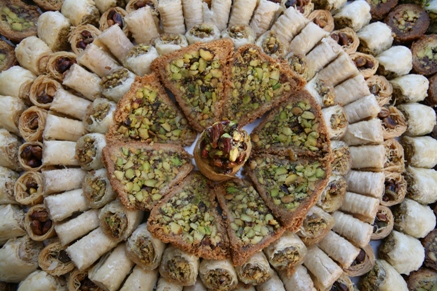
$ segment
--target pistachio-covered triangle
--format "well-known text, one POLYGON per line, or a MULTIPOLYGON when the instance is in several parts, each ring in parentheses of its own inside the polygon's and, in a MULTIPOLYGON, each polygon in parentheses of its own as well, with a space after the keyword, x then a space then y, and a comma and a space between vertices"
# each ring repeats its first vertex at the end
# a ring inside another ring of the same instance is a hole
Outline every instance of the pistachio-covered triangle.
POLYGON ((234 49, 233 42, 229 39, 222 39, 204 43, 197 43, 158 58, 152 64, 152 70, 158 74, 164 84, 174 95, 176 99, 193 128, 200 132, 207 127, 218 121, 226 98, 224 94, 226 85, 228 81, 230 69, 228 63, 234 49))
POLYGON ((226 231, 221 217, 217 210, 217 204, 209 181, 199 172, 193 172, 183 180, 180 185, 172 190, 152 211, 148 220, 148 229, 154 236, 167 243, 171 243, 177 247, 187 252, 205 259, 222 260, 228 256, 229 246, 229 242, 226 231))
POLYGON ((150 210, 176 185, 192 170, 194 166, 191 162, 192 156, 180 146, 176 145, 155 143, 151 145, 139 142, 111 142, 103 150, 103 159, 111 185, 127 209, 150 210))
POLYGON ((106 136, 108 140, 117 140, 132 141, 136 140, 143 141, 148 143, 153 142, 177 144, 184 146, 188 146, 192 144, 196 137, 196 133, 189 125, 186 118, 181 111, 168 96, 164 88, 155 74, 151 74, 136 78, 130 89, 118 103, 117 108, 114 114, 114 123, 106 136))

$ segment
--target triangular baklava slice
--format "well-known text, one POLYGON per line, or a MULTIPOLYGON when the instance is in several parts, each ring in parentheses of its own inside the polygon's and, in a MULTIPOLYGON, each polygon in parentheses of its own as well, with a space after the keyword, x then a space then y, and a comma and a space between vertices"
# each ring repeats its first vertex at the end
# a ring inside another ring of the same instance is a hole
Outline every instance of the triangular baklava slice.
POLYGON ((111 185, 118 195, 123 204, 129 209, 146 210, 151 210, 162 198, 165 195, 187 175, 194 167, 191 161, 192 156, 180 146, 176 145, 155 143, 151 145, 139 142, 115 142, 107 145, 103 150, 103 159, 111 185))
POLYGON ((276 218, 261 198, 259 194, 250 181, 238 179, 233 179, 221 183, 216 186, 216 194, 226 220, 226 224, 229 237, 233 264, 238 266, 241 265, 257 252, 260 251, 281 236, 285 229, 276 218))
POLYGON ((136 78, 129 91, 118 103, 114 116, 115 124, 111 127, 107 136, 107 140, 142 141, 149 143, 154 142, 176 144, 187 146, 191 145, 194 141, 197 134, 188 124, 187 120, 183 114, 168 96, 164 88, 155 74, 151 74, 136 78))
POLYGON ((234 50, 233 42, 229 39, 223 39, 204 43, 197 43, 182 49, 163 56, 155 60, 152 64, 152 70, 158 73, 165 86, 172 92, 193 128, 200 131, 219 120, 225 100, 225 86, 229 78, 230 69, 228 64, 231 56, 234 50))
POLYGON ((307 91, 304 90, 292 93, 291 98, 282 103, 270 112, 266 117, 251 133, 251 139, 254 153, 272 153, 284 155, 298 156, 311 156, 324 157, 328 159, 331 157, 330 143, 326 125, 322 115, 321 108, 307 91))
POLYGON ((223 112, 222 119, 236 121, 241 127, 262 116, 263 114, 282 101, 288 99, 293 91, 301 90, 305 84, 305 81, 292 71, 287 64, 278 62, 262 52, 260 48, 255 45, 248 44, 240 47, 234 54, 231 69, 231 76, 229 85, 226 90, 226 94, 229 98, 224 107, 223 112))
POLYGON ((326 186, 331 173, 330 162, 324 159, 304 159, 292 160, 288 157, 265 154, 261 154, 250 158, 246 164, 245 169, 247 175, 251 178, 266 204, 270 208, 277 219, 290 231, 297 231, 302 223, 308 211, 317 201, 319 195, 326 186))
POLYGON ((222 260, 229 256, 229 242, 225 228, 221 217, 217 210, 217 204, 209 181, 200 172, 192 172, 155 207, 153 209, 148 220, 148 228, 151 233, 165 243, 171 243, 177 247, 189 253, 205 259, 222 260))

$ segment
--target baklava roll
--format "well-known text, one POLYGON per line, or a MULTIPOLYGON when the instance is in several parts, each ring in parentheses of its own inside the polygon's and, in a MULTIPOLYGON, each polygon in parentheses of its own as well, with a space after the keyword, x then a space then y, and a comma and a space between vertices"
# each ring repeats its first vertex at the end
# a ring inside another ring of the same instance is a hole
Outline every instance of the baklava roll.
POLYGON ((337 41, 342 47, 345 52, 350 55, 356 52, 358 47, 360 43, 360 41, 356 32, 352 29, 348 27, 346 27, 338 30, 334 30, 330 35, 330 37, 337 41))
POLYGON ((335 222, 333 217, 328 213, 323 210, 317 206, 312 206, 314 207, 310 208, 299 229, 296 233, 307 246, 311 246, 316 244, 325 237, 328 232, 333 228, 335 222))
POLYGON ((57 290, 67 290, 66 283, 63 277, 54 276, 45 271, 37 270, 27 276, 19 285, 17 291, 36 291, 57 290))
POLYGON ((351 169, 357 169, 371 171, 382 171, 386 160, 386 150, 384 145, 364 145, 360 146, 356 146, 350 147, 351 161, 351 169))
POLYGON ((310 67, 306 57, 305 55, 295 54, 291 52, 285 58, 285 60, 293 71, 296 74, 300 77, 306 81, 309 81, 314 75, 314 73, 313 68, 310 67))
POLYGON ((101 85, 101 81, 100 77, 95 74, 88 71, 77 64, 73 64, 67 72, 65 73, 63 82, 62 84, 82 94, 87 99, 92 101, 99 97, 102 91, 101 85))
POLYGON ((4 128, 10 132, 15 134, 19 134, 19 127, 18 122, 21 114, 27 107, 22 100, 15 97, 7 96, 0 96, 0 116, 2 117, 0 120, 0 127, 4 128))
POLYGON ((117 102, 128 92, 135 79, 135 75, 126 68, 120 68, 109 74, 105 77, 102 78, 102 94, 107 98, 112 101, 117 102))
POLYGON ((333 160, 331 164, 331 166, 332 174, 337 175, 345 175, 349 172, 351 168, 350 157, 350 151, 349 147, 346 143, 342 141, 332 140, 331 143, 331 150, 333 154, 333 160))
POLYGON ((367 83, 362 74, 357 74, 356 76, 349 79, 341 83, 334 87, 335 97, 335 103, 343 106, 346 105, 371 94, 367 85, 367 83))
POLYGON ((22 169, 19 162, 19 148, 22 144, 16 135, 12 134, 4 128, 0 128, 0 166, 6 167, 15 171, 21 171, 22 169))
POLYGON ((385 172, 384 191, 381 200, 381 205, 388 206, 392 206, 398 204, 402 202, 406 194, 407 190, 407 184, 404 176, 399 173, 395 172, 385 172))
POLYGON ((378 240, 382 239, 386 237, 390 234, 394 227, 394 219, 392 211, 387 206, 379 205, 378 208, 375 218, 373 222, 373 233, 371 237, 371 240, 378 240))
POLYGON ((106 140, 104 135, 99 133, 89 133, 79 138, 75 146, 75 150, 76 158, 78 162, 82 169, 87 170, 95 170, 103 168, 102 154, 102 150, 106 145, 106 140))
POLYGON ((113 119, 113 115, 116 108, 116 104, 114 102, 110 101, 105 98, 96 98, 93 102, 88 108, 86 112, 86 115, 83 120, 83 124, 85 129, 89 132, 94 132, 104 134, 108 132, 110 126, 114 123, 113 119))
POLYGON ((255 44, 261 48, 264 53, 275 59, 284 58, 288 51, 288 42, 286 42, 273 30, 269 30, 264 33, 256 40, 255 44))
POLYGON ((105 234, 100 227, 94 230, 78 240, 72 244, 66 249, 67 253, 78 269, 82 271, 88 268, 95 262, 104 254, 114 248, 118 244, 105 234))
POLYGON ((424 238, 427 234, 433 230, 436 224, 436 218, 432 209, 427 205, 423 205, 413 200, 407 198, 402 201, 402 203, 397 205, 393 208, 394 224, 395 229, 416 238, 424 238))
POLYGON ((44 202, 50 214, 51 219, 55 222, 61 221, 71 216, 77 212, 83 212, 89 208, 83 195, 83 189, 75 189, 56 195, 52 195, 45 197, 44 202))
POLYGON ((18 283, 24 279, 38 268, 38 256, 43 247, 42 242, 36 242, 26 235, 22 237, 8 240, 0 250, 0 281, 14 283, 18 283))
POLYGON ((375 96, 372 94, 361 98, 345 106, 344 107, 344 111, 347 117, 348 123, 354 123, 366 119, 373 118, 377 117, 380 111, 380 107, 375 96))
MULTIPOLYGON (((187 286, 183 288, 183 291, 207 291, 207 290, 200 278, 201 277, 198 277, 195 284, 190 286, 187 286)), ((254 286, 249 287, 248 289, 244 288, 244 287, 248 285, 245 285, 241 283, 240 282, 234 290, 237 291, 256 291, 254 286)))
MULTIPOLYGON (((182 0, 183 10, 185 25, 187 29, 188 30, 195 26, 204 22, 203 15, 203 1, 201 0, 182 0)), ((243 7, 246 8, 247 10, 247 7, 243 7)))
POLYGON ((26 235, 26 231, 24 227, 25 221, 24 223, 25 214, 23 210, 19 206, 10 204, 0 205, 0 214, 2 218, 0 222, 0 245, 2 245, 10 239, 12 239, 26 235))
POLYGON ((329 213, 334 212, 340 208, 343 202, 346 191, 347 186, 346 179, 342 176, 338 175, 330 175, 327 185, 320 195, 317 204, 320 208, 329 213))
POLYGON ((170 281, 169 281, 163 277, 160 277, 156 285, 156 291, 183 291, 183 286, 178 283, 174 283, 170 281))
POLYGON ((44 248, 40 253, 38 257, 38 263, 42 270, 53 276, 61 276, 66 274, 70 272, 74 269, 74 264, 68 256, 66 252, 67 246, 63 245, 58 241, 56 241, 51 243, 44 247, 44 248))
POLYGON ((322 39, 318 45, 314 48, 306 55, 309 66, 311 68, 315 71, 313 72, 316 73, 322 69, 337 57, 342 50, 341 46, 330 37, 327 37, 322 39))
POLYGON ((153 46, 142 44, 138 44, 128 51, 123 62, 127 68, 140 77, 151 73, 151 64, 153 60, 159 57, 159 55, 155 47, 153 46))
POLYGON ((125 58, 127 54, 134 46, 129 39, 122 30, 119 25, 113 25, 100 34, 95 40, 104 44, 117 59, 121 64, 125 58))
POLYGON ((327 66, 319 72, 319 78, 327 80, 331 85, 335 86, 344 81, 354 76, 359 73, 357 68, 356 68, 355 64, 351 59, 347 53, 341 52, 337 58, 327 66))
POLYGON ((374 267, 364 277, 360 283, 360 290, 365 291, 372 291, 376 290, 385 291, 397 290, 402 291, 408 291, 407 284, 401 275, 388 263, 384 260, 378 258, 374 267))
POLYGON ((200 263, 199 274, 202 281, 205 287, 209 290, 219 290, 217 291, 231 290, 237 286, 238 282, 237 274, 229 258, 224 260, 204 260, 200 263))
POLYGON ((43 72, 44 65, 52 51, 43 40, 35 36, 31 36, 22 40, 15 48, 15 55, 20 65, 24 68, 31 71, 33 74, 38 75, 42 74, 43 72))
POLYGON ((375 264, 375 255, 372 247, 369 243, 368 245, 362 248, 360 248, 360 251, 358 255, 355 259, 350 267, 346 269, 344 269, 345 273, 352 277, 362 276, 371 270, 375 264))
POLYGON ((317 246, 312 246, 308 248, 308 252, 305 260, 303 264, 308 270, 312 275, 315 287, 321 290, 324 290, 328 288, 340 277, 343 272, 342 268, 335 263, 332 259, 317 246))
POLYGON ((43 146, 42 165, 45 166, 53 166, 57 165, 70 166, 79 166, 79 161, 75 157, 76 152, 75 151, 76 146, 76 142, 68 141, 50 141, 48 140, 43 142, 43 146))
POLYGON ((69 19, 72 26, 78 26, 84 24, 88 24, 97 25, 100 17, 100 13, 93 0, 64 0, 61 10, 62 14, 69 19))
POLYGON ((8 96, 17 97, 27 103, 29 103, 28 98, 29 100, 30 89, 32 84, 36 77, 32 72, 19 66, 13 66, 7 70, 0 72, 0 95, 8 96))
POLYGON ((370 242, 370 238, 373 232, 373 227, 369 224, 362 221, 352 216, 339 211, 335 211, 332 215, 335 221, 333 231, 337 233, 345 238, 355 245, 359 247, 364 247, 370 242))
POLYGON ((373 144, 381 144, 383 141, 383 129, 381 120, 377 118, 372 119, 358 122, 353 124, 349 124, 347 128, 346 132, 342 139, 347 144, 350 146, 356 145, 373 144))
POLYGON ((422 75, 416 74, 409 74, 390 80, 390 82, 393 88, 393 97, 396 101, 397 104, 402 103, 410 103, 423 101, 427 97, 427 93, 430 83, 426 77, 422 75))
POLYGON ((401 274, 408 275, 410 272, 418 270, 423 263, 425 258, 424 248, 419 240, 413 237, 397 231, 393 230, 383 241, 379 248, 379 254, 380 258, 385 260, 389 263, 401 274))
POLYGON ((146 290, 153 290, 158 280, 158 269, 150 270, 145 270, 139 266, 137 264, 125 281, 120 291, 128 291, 139 290, 137 291, 146 290))
POLYGON ((288 274, 285 270, 277 272, 284 285, 286 291, 316 291, 315 286, 314 288, 314 283, 307 269, 303 265, 299 265, 294 268, 294 272, 292 274, 288 274))
POLYGON ((431 169, 417 168, 410 165, 406 167, 405 179, 407 183, 408 187, 407 197, 412 199, 420 203, 425 204, 429 204, 433 203, 437 201, 437 195, 434 190, 437 186, 437 171, 431 169))
POLYGON ((69 42, 72 50, 76 55, 80 55, 80 54, 89 44, 94 42, 94 40, 102 33, 99 29, 94 26, 90 24, 86 24, 84 25, 80 25, 73 28, 72 29, 68 37, 69 42))
POLYGON ((412 54, 409 48, 404 46, 393 46, 386 50, 381 53, 376 57, 379 62, 378 74, 385 76, 387 79, 391 79, 408 74, 411 70, 413 66, 412 63, 412 54))
MULTIPOLYGON (((161 23, 164 33, 177 34, 185 34, 186 30, 184 22, 182 2, 181 0, 162 0, 158 2, 157 10, 158 9, 160 16, 161 23)), ((230 0, 229 3, 229 8, 226 13, 226 10, 218 12, 219 13, 226 14, 226 25, 229 11, 230 7, 230 0)), ((216 23, 215 23, 220 30, 224 29, 227 26, 222 27, 216 23)), ((219 10, 226 7, 222 7, 217 3, 219 10)), ((229 2, 227 1, 218 1, 221 3, 229 2)))
POLYGON ((114 59, 103 50, 99 47, 93 43, 90 43, 86 48, 77 58, 78 63, 86 67, 96 74, 100 77, 104 77, 109 74, 110 74, 119 69, 122 68, 114 59))
MULTIPOLYGON (((310 22, 303 14, 293 7, 291 6, 286 9, 284 13, 277 19, 271 28, 271 30, 276 32, 279 38, 280 38, 287 44, 291 42, 296 35, 300 33, 303 28, 310 22)), ((323 37, 323 33, 318 32, 320 36, 319 40, 323 37)), ((314 45, 317 43, 314 39, 313 41, 314 45)), ((315 35, 314 38, 318 38, 319 36, 315 35)))
POLYGON ((3 204, 16 204, 21 202, 16 201, 15 194, 14 196, 16 182, 19 178, 19 174, 5 167, 1 166, 0 167, 0 205, 3 204))
POLYGON ((129 210, 124 207, 125 206, 117 199, 107 204, 100 210, 99 215, 99 221, 100 227, 105 234, 112 239, 116 241, 126 240, 138 226, 142 220, 144 212, 135 210, 129 210))
POLYGON ((38 19, 37 25, 38 31, 38 37, 45 42, 48 46, 53 52, 66 50, 70 50, 70 45, 68 41, 68 36, 70 32, 70 21, 62 14, 58 11, 47 11, 40 15, 38 19))
POLYGON ((83 179, 86 173, 85 171, 79 168, 66 168, 62 169, 48 170, 42 172, 43 182, 44 195, 48 195, 62 192, 80 188, 83 179))
POLYGON ((43 134, 43 140, 59 140, 76 141, 85 133, 85 129, 84 125, 80 121, 68 118, 61 117, 51 114, 47 114, 46 125, 43 134))
POLYGON ((224 38, 230 38, 233 42, 236 49, 243 45, 248 44, 253 44, 255 41, 256 37, 255 33, 252 28, 248 25, 229 25, 228 28, 223 31, 222 30, 221 37, 224 38))
POLYGON ((123 282, 130 272, 134 264, 127 256, 125 252, 125 243, 120 243, 117 247, 108 254, 102 257, 98 263, 89 270, 88 275, 89 279, 102 289, 110 291, 114 291, 118 290, 123 282))
POLYGON ((13 192, 16 202, 17 202, 23 205, 33 205, 41 203, 43 200, 43 189, 42 174, 38 172, 26 171, 17 179, 15 183, 13 192))
POLYGON ((274 242, 267 247, 263 249, 264 253, 269 261, 272 267, 278 270, 282 270, 289 271, 299 265, 304 261, 307 251, 307 249, 305 245, 299 237, 299 236, 292 232, 287 231, 280 237, 274 242))
POLYGON ((309 20, 314 23, 327 32, 330 33, 334 30, 335 27, 334 20, 333 16, 332 16, 330 11, 326 10, 322 10, 318 9, 320 10, 315 10, 311 12, 308 16, 309 20))
POLYGON ((379 61, 372 55, 359 52, 356 52, 352 54, 351 53, 350 57, 359 71, 366 79, 372 77, 377 71, 379 65, 379 61))
POLYGON ((220 37, 220 32, 215 24, 203 22, 201 23, 196 25, 192 27, 186 32, 185 36, 189 44, 193 44, 197 42, 207 42, 221 38, 220 37))
MULTIPOLYGON (((130 12, 125 18, 126 24, 127 22, 127 27, 132 34, 137 44, 143 43, 146 44, 150 44, 152 40, 159 36, 159 25, 156 24, 154 16, 155 11, 151 6, 147 5, 144 7, 142 7, 137 10, 130 12)), ((185 28, 184 30, 182 33, 185 33, 185 28)))
POLYGON ((383 135, 384 139, 390 139, 400 137, 407 129, 407 123, 405 118, 402 112, 394 106, 383 106, 377 117, 382 121, 383 135))
POLYGON ((47 74, 52 78, 62 82, 66 73, 72 65, 76 63, 76 56, 73 52, 59 51, 51 54, 47 62, 47 74))
POLYGON ((360 249, 356 247, 346 239, 331 230, 324 238, 324 239, 320 241, 318 245, 320 249, 324 251, 327 255, 335 261, 344 269, 349 268, 353 263, 360 252, 360 249))
POLYGON ((147 227, 147 223, 143 223, 137 227, 127 241, 126 246, 126 252, 128 257, 136 264, 143 269, 148 270, 153 270, 157 268, 161 262, 162 256, 167 245, 157 238, 156 238, 148 231, 147 227))
POLYGON ((425 135, 431 133, 433 129, 436 124, 436 113, 432 107, 425 105, 417 103, 398 104, 397 108, 402 112, 406 119, 407 125, 407 129, 404 135, 413 136, 418 136, 425 135))
POLYGON ((23 111, 19 119, 18 125, 20 135, 26 141, 31 142, 38 141, 42 141, 42 136, 45 126, 46 119, 47 115, 47 111, 36 106, 33 106, 23 111))
POLYGON ((357 35, 359 39, 359 44, 358 51, 376 56, 383 52, 391 47, 393 42, 393 38, 392 31, 390 27, 384 23, 378 21, 367 25, 357 32, 357 35))
POLYGON ((19 161, 21 167, 26 171, 37 171, 41 170, 42 166, 42 156, 43 144, 39 142, 25 142, 20 146, 18 151, 19 155, 18 161, 19 161))
POLYGON ((348 191, 357 193, 377 198, 381 198, 384 192, 384 186, 385 176, 383 172, 378 172, 356 171, 352 170, 345 176, 347 183, 347 189, 348 191))
POLYGON ((368 223, 372 224, 375 218, 378 208, 379 203, 379 199, 351 192, 346 192, 343 203, 340 210, 346 213, 348 213, 361 220, 368 223))
POLYGON ((271 1, 265 0, 260 0, 254 12, 253 16, 251 20, 250 25, 254 31, 257 37, 269 30, 276 18, 278 13, 281 9, 280 5, 279 3, 275 3, 271 1))
POLYGON ((158 1, 156 0, 131 0, 129 1, 128 1, 125 8, 128 13, 130 13, 143 7, 144 7, 148 6, 152 8, 153 16, 155 22, 159 27, 159 13, 157 9, 158 5, 158 1))
POLYGON ((348 121, 346 113, 343 106, 336 105, 328 107, 322 109, 323 120, 324 119, 327 126, 328 134, 329 138, 335 140, 341 139, 345 134, 348 128, 348 121))
POLYGON ((284 284, 281 280, 276 272, 272 269, 270 269, 270 279, 265 282, 262 284, 256 286, 256 290, 259 291, 268 291, 272 290, 279 291, 286 291, 284 284))
POLYGON ((395 139, 389 139, 384 141, 384 145, 386 153, 386 159, 384 165, 384 171, 387 172, 396 172, 400 173, 404 172, 405 168, 404 163, 404 151, 402 145, 395 139))
POLYGON ((374 95, 377 99, 380 106, 383 106, 389 103, 392 98, 393 88, 391 84, 384 76, 378 75, 373 75, 373 76, 369 78, 366 80, 370 93, 374 95))
POLYGON ((129 35, 130 33, 129 29, 126 23, 124 18, 127 16, 127 13, 123 8, 119 7, 112 7, 102 12, 99 22, 99 29, 104 32, 108 29, 113 26, 118 26, 121 31, 126 35, 129 35))
POLYGON ((251 19, 257 5, 257 1, 247 0, 234 0, 233 3, 230 17, 229 19, 228 28, 234 26, 245 26, 249 25, 251 19))
POLYGON ((236 266, 235 269, 239 280, 245 284, 254 285, 258 285, 263 283, 270 279, 270 267, 269 262, 265 255, 262 251, 256 253, 250 257, 249 257, 247 261, 240 266, 236 266))
POLYGON ((156 38, 152 41, 157 51, 160 55, 164 55, 182 48, 188 46, 188 43, 184 35, 180 34, 161 34, 156 38))
POLYGON ((354 31, 358 31, 369 23, 371 19, 370 9, 370 5, 365 1, 355 1, 346 5, 339 9, 339 10, 334 16, 335 27, 339 29, 346 27, 351 27, 354 31))
POLYGON ((44 204, 39 204, 31 207, 28 211, 25 216, 24 225, 26 231, 30 238, 36 241, 43 241, 52 237, 56 235, 52 219, 49 216, 48 210, 44 204))
POLYGON ((60 223, 56 223, 54 227, 58 237, 62 245, 65 246, 79 238, 85 235, 99 226, 98 214, 98 210, 93 209, 84 212, 81 214, 69 220, 60 223))
POLYGON ((411 165, 409 166, 424 168, 433 168, 437 163, 437 140, 429 136, 412 137, 404 136, 401 139, 401 143, 404 149, 405 160, 411 165))
POLYGON ((49 109, 80 120, 82 120, 85 115, 86 108, 92 103, 90 101, 72 94, 65 90, 61 88, 56 91, 53 97, 53 100, 49 109))
POLYGON ((104 206, 108 203, 116 198, 116 194, 113 190, 111 186, 108 178, 106 169, 102 168, 94 171, 89 171, 84 178, 82 186, 84 196, 90 208, 98 209, 104 206))
POLYGON ((77 269, 74 269, 73 271, 69 273, 67 280, 67 286, 69 291, 77 291, 85 289, 96 291, 104 291, 88 278, 88 270, 83 270, 81 271, 77 269))
POLYGON ((320 40, 328 35, 328 33, 317 25, 312 22, 308 22, 302 29, 299 34, 295 35, 295 37, 291 41, 289 50, 295 54, 299 54, 306 55, 318 44, 320 40))
POLYGON ((34 81, 30 89, 29 98, 32 104, 41 108, 45 109, 49 109, 53 101, 54 96, 57 90, 63 89, 60 83, 47 75, 39 75, 34 81))
MULTIPOLYGON (((313 97, 318 104, 322 107, 328 107, 334 105, 335 95, 334 87, 329 80, 319 78, 319 75, 315 74, 317 75, 309 81, 304 87, 313 97)), ((313 73, 311 70, 307 74, 308 77, 312 77, 313 73)))
MULTIPOLYGON (((175 283, 181 286, 189 286, 195 284, 199 271, 199 258, 174 247, 173 245, 169 245, 164 251, 159 269, 160 275, 167 280, 175 283)), ((217 275, 214 271, 218 269, 220 274, 224 267, 225 274, 230 274, 224 281, 225 286, 232 286, 238 282, 236 273, 230 261, 215 261, 203 260, 200 275, 204 284, 207 288, 219 290, 217 284, 221 284, 215 280, 223 277, 217 275), (218 267, 217 262, 222 262, 218 267), (209 285, 208 283, 212 284, 214 285, 209 285)))

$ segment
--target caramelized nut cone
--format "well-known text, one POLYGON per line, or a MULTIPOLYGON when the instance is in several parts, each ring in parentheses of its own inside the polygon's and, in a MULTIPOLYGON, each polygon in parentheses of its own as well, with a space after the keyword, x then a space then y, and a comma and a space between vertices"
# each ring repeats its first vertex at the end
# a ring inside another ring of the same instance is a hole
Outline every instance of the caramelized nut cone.
POLYGON ((69 273, 68 278, 67 284, 68 290, 72 290, 76 291, 81 290, 87 290, 101 291, 105 290, 99 287, 93 282, 88 278, 88 270, 82 270, 74 269, 73 271, 69 273))
POLYGON ((356 52, 360 42, 356 32, 352 29, 348 27, 338 30, 334 30, 330 35, 330 37, 334 39, 343 49, 346 53, 350 55, 356 52))
POLYGON ((371 77, 375 74, 377 70, 379 65, 379 61, 373 56, 369 54, 359 53, 361 52, 356 52, 350 55, 350 56, 352 60, 355 64, 360 73, 366 78, 370 78, 371 77))
POLYGON ((49 212, 44 204, 39 204, 31 207, 26 214, 24 224, 26 231, 30 238, 36 241, 43 241, 56 235, 54 227, 54 224, 49 215, 49 212))
POLYGON ((404 114, 398 109, 394 106, 386 106, 382 107, 380 113, 379 111, 378 117, 382 122, 383 132, 383 136, 385 140, 399 137, 407 130, 407 123, 404 114))
POLYGON ((16 201, 21 204, 29 206, 41 203, 43 200, 43 191, 42 178, 42 174, 38 172, 27 171, 18 178, 14 186, 14 193, 16 201))
POLYGON ((47 69, 48 73, 52 78, 57 80, 61 82, 64 78, 65 74, 73 64, 77 63, 76 59, 77 55, 71 52, 60 51, 60 52, 53 53, 50 57, 47 63, 47 69))
POLYGON ((45 75, 41 75, 36 78, 33 83, 30 89, 29 98, 32 103, 37 106, 44 109, 49 109, 55 95, 58 90, 62 88, 61 84, 57 81, 49 76, 45 75))
POLYGON ((385 172, 385 189, 381 201, 381 205, 389 207, 398 204, 402 202, 407 192, 407 184, 404 176, 399 173, 393 173, 385 172))
POLYGON ((329 10, 315 10, 308 15, 308 19, 313 22, 326 31, 330 33, 334 30, 334 19, 329 10))
POLYGON ((129 33, 128 27, 124 19, 124 17, 126 17, 128 13, 122 8, 118 7, 111 7, 102 14, 99 21, 99 30, 104 31, 112 26, 117 24, 123 31, 127 36, 129 33))
POLYGON ((371 270, 375 264, 375 255, 373 250, 371 246, 369 245, 368 245, 360 249, 360 252, 353 262, 349 268, 345 269, 344 268, 345 273, 349 275, 351 277, 361 276, 365 274, 371 270))
POLYGON ((20 165, 24 170, 29 171, 37 171, 41 170, 42 166, 43 146, 42 142, 24 142, 19 148, 18 152, 19 156, 18 158, 20 165))
POLYGON ((373 224, 374 230, 373 228, 373 233, 371 237, 371 240, 379 240, 384 238, 388 236, 393 229, 394 223, 394 219, 392 211, 387 206, 379 205, 378 208, 373 224))
POLYGON ((370 93, 374 95, 377 99, 380 106, 384 106, 386 104, 390 101, 392 96, 393 90, 392 84, 383 76, 379 75, 374 75, 372 76, 366 80, 370 93))
POLYGON ((100 30, 94 26, 90 24, 86 24, 84 25, 80 25, 73 28, 68 38, 68 40, 71 46, 72 51, 77 55, 78 55, 85 49, 88 44, 93 43, 96 38, 101 34, 100 30))
POLYGON ((45 123, 47 115, 47 111, 36 106, 33 106, 23 111, 19 119, 18 127, 21 135, 25 141, 30 142, 42 141, 42 135, 45 127, 45 123))

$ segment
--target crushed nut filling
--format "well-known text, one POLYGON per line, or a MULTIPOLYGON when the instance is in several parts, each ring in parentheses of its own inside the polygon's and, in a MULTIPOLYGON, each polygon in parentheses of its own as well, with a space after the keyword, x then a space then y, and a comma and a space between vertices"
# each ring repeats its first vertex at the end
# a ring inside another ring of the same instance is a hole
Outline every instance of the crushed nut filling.
POLYGON ((191 28, 189 32, 190 34, 202 39, 205 38, 212 36, 215 34, 213 29, 210 25, 203 23, 202 23, 191 28))
POLYGON ((230 38, 238 39, 247 38, 248 36, 247 32, 244 25, 233 25, 228 28, 230 38))
POLYGON ((108 75, 107 76, 102 78, 102 87, 106 89, 109 89, 114 88, 121 85, 125 81, 129 78, 129 71, 125 68, 121 68, 113 73, 108 75))
POLYGON ((97 149, 96 140, 92 137, 88 135, 83 138, 84 143, 83 147, 77 149, 77 158, 79 161, 81 165, 87 165, 91 163, 95 158, 97 153, 97 149))
POLYGON ((107 115, 110 109, 111 108, 110 103, 104 103, 102 102, 97 106, 91 109, 93 109, 93 110, 90 115, 86 117, 86 122, 91 125, 92 124, 94 123, 93 119, 90 117, 92 117, 97 121, 99 122, 103 120, 107 115))
POLYGON ((110 212, 104 213, 104 215, 101 220, 105 223, 102 226, 108 234, 109 233, 112 237, 117 239, 121 237, 125 230, 128 226, 128 221, 125 213, 120 212, 116 213, 110 212))

